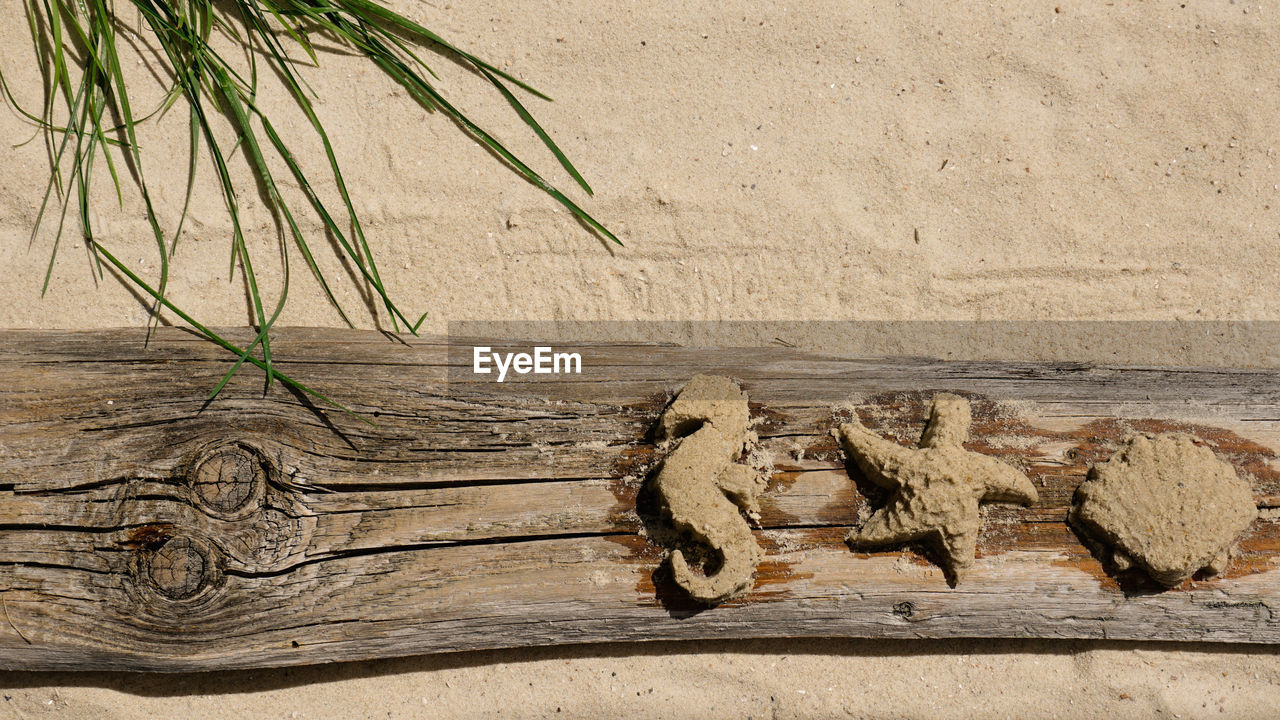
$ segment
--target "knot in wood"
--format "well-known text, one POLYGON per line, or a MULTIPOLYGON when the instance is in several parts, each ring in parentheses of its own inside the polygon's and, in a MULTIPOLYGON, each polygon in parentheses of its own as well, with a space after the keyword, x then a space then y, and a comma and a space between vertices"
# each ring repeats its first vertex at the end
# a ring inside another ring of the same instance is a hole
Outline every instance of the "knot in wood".
POLYGON ((148 565, 148 572, 151 580, 157 589, 167 597, 177 600, 187 599, 197 594, 207 583, 210 572, 210 559, 206 550, 198 543, 187 537, 177 537, 168 541, 151 556, 148 565))
POLYGON ((264 487, 267 477, 266 460, 254 450, 238 444, 219 448, 206 455, 195 464, 189 474, 190 484, 201 504, 216 515, 231 515, 243 509, 259 494, 259 489, 264 487))

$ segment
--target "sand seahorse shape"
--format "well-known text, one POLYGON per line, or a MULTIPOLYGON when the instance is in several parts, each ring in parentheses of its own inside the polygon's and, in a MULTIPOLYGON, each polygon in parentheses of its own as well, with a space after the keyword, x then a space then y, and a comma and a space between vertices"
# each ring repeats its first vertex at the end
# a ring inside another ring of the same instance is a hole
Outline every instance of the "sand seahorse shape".
POLYGON ((749 409, 746 395, 728 378, 696 374, 664 412, 659 421, 659 438, 664 441, 684 437, 665 459, 654 484, 663 514, 679 533, 713 549, 723 560, 713 574, 705 575, 692 569, 680 548, 670 552, 669 560, 675 581, 695 599, 712 605, 745 592, 750 586, 756 566, 763 555, 739 507, 754 516, 758 513, 757 497, 767 483, 758 471, 734 462, 749 440, 749 409))

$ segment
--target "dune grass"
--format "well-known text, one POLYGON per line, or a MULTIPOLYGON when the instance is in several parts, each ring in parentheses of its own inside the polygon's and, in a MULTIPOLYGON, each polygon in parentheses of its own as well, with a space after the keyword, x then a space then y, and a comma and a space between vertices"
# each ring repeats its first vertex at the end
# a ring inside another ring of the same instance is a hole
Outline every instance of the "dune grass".
POLYGON ((46 292, 71 205, 76 205, 84 238, 100 278, 106 263, 153 301, 151 328, 167 309, 208 339, 238 356, 235 363, 208 396, 211 401, 246 361, 265 370, 267 388, 275 380, 339 408, 347 409, 274 368, 269 332, 287 302, 290 248, 299 254, 342 319, 353 325, 316 261, 312 246, 300 225, 301 212, 313 212, 385 310, 392 330, 416 333, 426 314, 411 322, 387 291, 326 131, 312 104, 314 94, 295 69, 300 60, 319 65, 312 37, 322 37, 357 52, 398 83, 425 109, 445 114, 522 177, 547 193, 593 231, 621 245, 610 231, 454 106, 432 82, 438 78, 423 60, 423 50, 462 65, 494 87, 588 196, 592 189, 515 94, 521 91, 547 101, 548 97, 503 70, 456 47, 417 22, 369 0, 122 0, 26 0, 26 13, 34 49, 45 79, 44 101, 38 113, 23 109, 0 73, 0 88, 13 107, 42 129, 49 148, 51 172, 32 238, 54 211, 57 228, 44 283, 46 292), (231 266, 242 273, 258 334, 246 347, 240 347, 213 332, 167 299, 169 269, 188 208, 202 151, 214 168, 231 225, 231 266), (149 283, 129 268, 95 237, 90 214, 90 188, 104 167, 122 205, 122 175, 137 186, 160 258, 159 276, 149 283), (136 126, 170 109, 181 100, 189 113, 190 136, 185 204, 175 224, 167 230, 153 206, 143 160, 152 161, 137 144, 136 126), (240 213, 240 196, 246 192, 259 192, 285 231, 283 281, 278 298, 270 304, 259 287, 240 213), (298 139, 281 132, 257 103, 258 77, 263 70, 276 74, 324 147, 328 168, 323 178, 313 179, 300 166, 291 150, 298 139), (160 73, 172 81, 162 103, 146 115, 136 115, 118 53, 119 34, 132 27, 139 24, 162 55, 160 73), (239 70, 210 44, 217 32, 246 52, 239 70), (254 177, 234 177, 226 158, 243 151, 254 177), (220 116, 236 131, 235 143, 220 144, 213 129, 220 116), (306 199, 304 208, 286 198, 281 182, 292 182, 306 199), (336 187, 341 206, 327 206, 317 189, 336 187), (269 158, 289 169, 286 177, 278 179, 269 158))

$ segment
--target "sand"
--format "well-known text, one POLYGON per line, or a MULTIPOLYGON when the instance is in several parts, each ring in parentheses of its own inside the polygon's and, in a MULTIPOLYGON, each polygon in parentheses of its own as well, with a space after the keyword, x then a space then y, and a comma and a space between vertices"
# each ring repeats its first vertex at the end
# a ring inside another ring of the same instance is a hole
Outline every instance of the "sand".
MULTIPOLYGON (((439 116, 425 116, 393 84, 344 54, 325 52, 323 71, 307 71, 388 283, 411 313, 430 312, 424 329, 441 333, 456 320, 1280 320, 1276 147, 1280 149, 1277 7, 1253 2, 1072 3, 753 2, 602 4, 583 0, 457 3, 393 1, 391 5, 533 82, 558 100, 530 105, 593 184, 597 196, 584 205, 621 235, 626 248, 606 247, 439 116)), ((1271 713, 1280 694, 1280 658, 1266 648, 1115 643, 814 641, 633 645, 470 654, 302 669, 178 676, 4 674, 0 714, 16 717, 498 717, 941 717, 979 715, 1254 717, 1271 713)), ((84 247, 68 237, 44 299, 39 289, 52 240, 27 240, 47 173, 44 150, 24 121, 0 110, 0 270, 4 278, 0 328, 142 327, 146 309, 117 281, 94 282, 84 247)), ((1258 365, 1280 362, 1275 345, 1123 339, 1015 330, 963 346, 898 327, 872 336, 867 351, 996 356, 1258 365)), ((227 280, 227 224, 206 163, 172 278, 172 297, 210 325, 243 325, 248 317, 240 282, 227 280)), ((482 84, 438 63, 448 91, 563 187, 570 182, 482 84)), ((117 211, 104 184, 96 219, 104 244, 152 278, 156 253, 134 196, 117 211)), ((185 116, 177 111, 142 133, 147 151, 181 158, 173 167, 151 162, 162 213, 174 216, 183 191, 185 116)), ((18 98, 34 106, 40 94, 23 22, 0 24, 0 65, 18 98)), ((296 259, 285 325, 341 324, 296 259)), ((269 298, 280 292, 272 223, 248 192, 256 262, 269 298)), ((358 288, 342 281, 335 292, 358 310, 358 288)), ((323 160, 314 142, 299 161, 316 169, 323 160)), ((0 0, 6 18, 21 16, 20 0, 0 0)), ((792 343, 820 349, 828 339, 799 337, 792 343)), ((261 97, 268 108, 284 108, 268 86, 261 97)), ((353 308, 353 319, 367 328, 374 320, 353 308)))

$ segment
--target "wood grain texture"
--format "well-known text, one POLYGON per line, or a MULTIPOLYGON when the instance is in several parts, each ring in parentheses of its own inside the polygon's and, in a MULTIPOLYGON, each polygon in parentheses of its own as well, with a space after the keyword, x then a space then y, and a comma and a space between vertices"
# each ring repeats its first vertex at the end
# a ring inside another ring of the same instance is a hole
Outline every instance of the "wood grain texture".
POLYGON ((1280 371, 1197 370, 839 358, 779 348, 724 349, 582 344, 584 374, 503 383, 462 371, 471 358, 441 338, 390 340, 376 333, 288 328, 272 344, 282 369, 367 416, 376 426, 307 403, 277 384, 264 393, 260 373, 242 372, 211 405, 202 400, 229 366, 230 357, 184 331, 164 329, 144 347, 142 331, 0 333, 0 668, 186 670, 282 665, 509 646, 658 639, 753 637, 996 637, 1115 638, 1280 643, 1280 531, 1273 508, 1280 506, 1280 371), (766 553, 750 595, 708 610, 689 603, 659 569, 664 550, 648 541, 644 478, 661 457, 649 434, 667 399, 697 372, 729 375, 746 390, 772 472, 756 534, 766 553), (1065 522, 1067 505, 1091 463, 1107 459, 1129 432, 1193 432, 1251 481, 1261 511, 1226 574, 1164 591, 1135 573, 1116 573, 1093 557, 1065 522), (964 394, 975 410, 968 449, 1000 456, 1027 471, 1042 498, 1032 507, 986 509, 977 562, 960 587, 948 588, 939 569, 913 548, 851 553, 841 538, 881 498, 842 462, 829 429, 853 412, 871 429, 909 444, 919 436, 934 391, 964 394))

